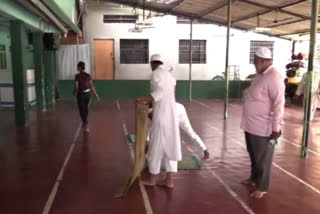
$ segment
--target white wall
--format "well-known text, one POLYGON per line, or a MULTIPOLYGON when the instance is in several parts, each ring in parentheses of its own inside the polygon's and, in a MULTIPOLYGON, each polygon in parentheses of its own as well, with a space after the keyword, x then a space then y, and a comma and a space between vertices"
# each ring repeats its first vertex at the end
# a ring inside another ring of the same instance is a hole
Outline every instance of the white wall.
MULTIPOLYGON (((12 72, 11 50, 11 45, 10 34, 9 29, 0 26, 0 44, 2 44, 6 45, 7 61, 7 69, 4 69, 0 70, 0 105, 5 106, 13 106, 14 104, 14 93, 13 89, 12 72)), ((35 85, 34 70, 33 69, 30 69, 26 70, 26 79, 27 83, 28 97, 29 105, 34 105, 35 103, 36 98, 35 85)))
MULTIPOLYGON (((0 105, 5 106, 14 106, 14 91, 13 86, 12 73, 10 72, 0 72, 0 105)), ((32 69, 28 69, 30 70, 26 70, 26 71, 27 92, 29 105, 34 105, 36 101, 35 81, 34 70, 32 69)))
MULTIPOLYGON (((121 15, 131 13, 132 9, 118 8, 112 8, 92 6, 89 5, 84 16, 84 34, 86 41, 90 44, 91 52, 91 61, 94 62, 93 49, 93 39, 114 39, 115 49, 115 79, 150 79, 151 72, 148 64, 119 64, 120 56, 119 43, 120 39, 149 39, 149 52, 150 56, 155 53, 161 54, 164 59, 166 64, 173 67, 176 78, 180 80, 185 80, 189 78, 189 64, 179 64, 178 60, 179 44, 179 39, 189 39, 190 31, 190 25, 186 24, 176 24, 176 17, 172 16, 156 17, 152 18, 155 28, 146 29, 141 33, 128 32, 129 28, 133 28, 134 24, 103 24, 103 14, 117 14, 121 15)), ((240 76, 243 79, 250 74, 255 72, 254 65, 249 65, 250 45, 250 40, 275 41, 274 46, 274 63, 280 72, 284 72, 286 64, 290 61, 291 51, 291 42, 289 41, 244 31, 232 30, 229 65, 240 65, 240 76)), ((200 39, 207 40, 207 64, 192 64, 192 79, 197 80, 211 80, 215 75, 220 74, 225 71, 226 28, 214 25, 200 24, 193 24, 193 39, 200 39)), ((94 64, 90 69, 94 72, 94 64)))
POLYGON ((6 53, 7 69, 0 69, 0 72, 11 72, 12 68, 11 58, 11 54, 10 45, 11 45, 10 34, 9 29, 4 27, 0 26, 0 44, 6 46, 6 53))

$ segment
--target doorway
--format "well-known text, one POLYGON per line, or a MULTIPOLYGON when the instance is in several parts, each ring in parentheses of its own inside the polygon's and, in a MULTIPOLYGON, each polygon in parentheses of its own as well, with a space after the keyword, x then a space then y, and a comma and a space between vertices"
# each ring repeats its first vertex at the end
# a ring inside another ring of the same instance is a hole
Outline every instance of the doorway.
POLYGON ((114 80, 114 40, 104 39, 95 39, 94 42, 94 55, 95 75, 95 79, 100 80, 114 80))

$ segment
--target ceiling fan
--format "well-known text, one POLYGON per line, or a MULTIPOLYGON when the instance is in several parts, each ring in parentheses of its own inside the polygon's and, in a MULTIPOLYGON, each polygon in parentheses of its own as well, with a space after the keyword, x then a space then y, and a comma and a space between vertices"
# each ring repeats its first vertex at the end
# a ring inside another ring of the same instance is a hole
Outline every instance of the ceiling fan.
POLYGON ((266 32, 272 30, 272 26, 275 24, 279 24, 278 23, 286 21, 292 19, 292 17, 290 17, 282 19, 279 20, 278 17, 278 12, 280 11, 276 10, 275 13, 275 17, 273 21, 272 20, 272 24, 268 25, 270 27, 261 27, 260 22, 260 16, 258 13, 257 18, 257 26, 254 28, 248 31, 252 31, 258 33, 266 32))
POLYGON ((292 17, 285 18, 280 20, 278 20, 278 12, 276 9, 275 13, 275 17, 273 21, 272 22, 273 24, 277 24, 277 23, 286 21, 292 19, 292 17))
POLYGON ((144 29, 154 28, 154 26, 142 26, 138 24, 135 24, 134 27, 128 30, 130 32, 140 33, 143 32, 144 29))

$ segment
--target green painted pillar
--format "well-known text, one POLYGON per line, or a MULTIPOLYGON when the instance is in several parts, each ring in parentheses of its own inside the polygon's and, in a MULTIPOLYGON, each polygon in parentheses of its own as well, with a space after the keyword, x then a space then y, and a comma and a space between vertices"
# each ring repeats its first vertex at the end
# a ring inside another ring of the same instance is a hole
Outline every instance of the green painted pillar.
POLYGON ((225 90, 224 109, 224 119, 226 120, 228 116, 229 95, 229 59, 230 41, 230 36, 231 20, 232 16, 231 15, 231 7, 232 3, 231 0, 228 0, 228 12, 227 10, 228 17, 227 22, 228 20, 227 30, 226 47, 226 51, 225 70, 225 90))
POLYGON ((57 53, 55 50, 54 55, 54 98, 55 100, 59 98, 58 83, 59 82, 58 78, 57 74, 58 76, 57 69, 57 53))
POLYGON ((11 49, 12 67, 13 82, 14 88, 15 110, 15 114, 16 124, 19 126, 27 126, 29 122, 29 114, 28 99, 26 79, 26 58, 25 60, 26 52, 25 45, 26 38, 25 40, 26 34, 24 24, 21 20, 14 20, 10 22, 11 49))
POLYGON ((193 30, 193 21, 194 20, 190 19, 190 37, 189 54, 189 60, 190 58, 189 63, 189 102, 193 101, 192 100, 192 63, 193 63, 192 61, 193 57, 192 48, 193 40, 192 42, 193 30))
POLYGON ((55 96, 54 79, 55 71, 54 73, 55 65, 55 55, 54 50, 50 50, 46 49, 44 51, 44 59, 45 77, 45 85, 46 85, 45 89, 46 97, 46 101, 47 105, 53 104, 55 101, 55 96))
POLYGON ((43 43, 43 33, 41 32, 34 32, 33 35, 34 55, 35 75, 36 93, 36 97, 37 107, 38 111, 45 111, 46 109, 46 103, 45 84, 44 63, 44 58, 43 54, 44 50, 43 43))
POLYGON ((315 61, 316 51, 318 22, 319 2, 318 0, 312 0, 312 6, 311 10, 312 18, 311 16, 310 36, 309 55, 308 60, 309 58, 308 65, 308 74, 307 89, 304 98, 305 102, 304 113, 304 122, 302 140, 301 153, 302 157, 307 157, 309 140, 310 120, 311 106, 312 98, 311 100, 312 94, 313 78, 314 74, 315 66, 314 67, 315 61))
POLYGON ((4 139, 3 132, 4 134, 3 130, 2 121, 2 116, 1 107, 0 109, 0 146, 4 144, 4 139))

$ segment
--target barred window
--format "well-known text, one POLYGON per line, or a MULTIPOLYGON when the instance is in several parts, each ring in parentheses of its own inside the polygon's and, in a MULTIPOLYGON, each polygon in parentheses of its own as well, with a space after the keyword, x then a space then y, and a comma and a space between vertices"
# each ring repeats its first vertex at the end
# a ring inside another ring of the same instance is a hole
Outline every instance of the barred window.
MULTIPOLYGON (((195 64, 206 64, 206 40, 192 40, 192 63, 195 64)), ((179 40, 179 63, 182 64, 186 64, 190 63, 190 54, 189 52, 190 40, 179 40)))
POLYGON ((266 47, 270 49, 273 56, 274 41, 250 41, 250 64, 254 64, 254 56, 258 48, 262 47, 266 47))
POLYGON ((120 39, 120 64, 147 64, 149 61, 149 42, 148 40, 134 39, 120 39))
POLYGON ((103 23, 135 23, 137 21, 138 17, 138 15, 104 15, 103 18, 103 23))
POLYGON ((6 46, 4 45, 0 45, 0 69, 7 69, 7 65, 6 50, 6 46))

